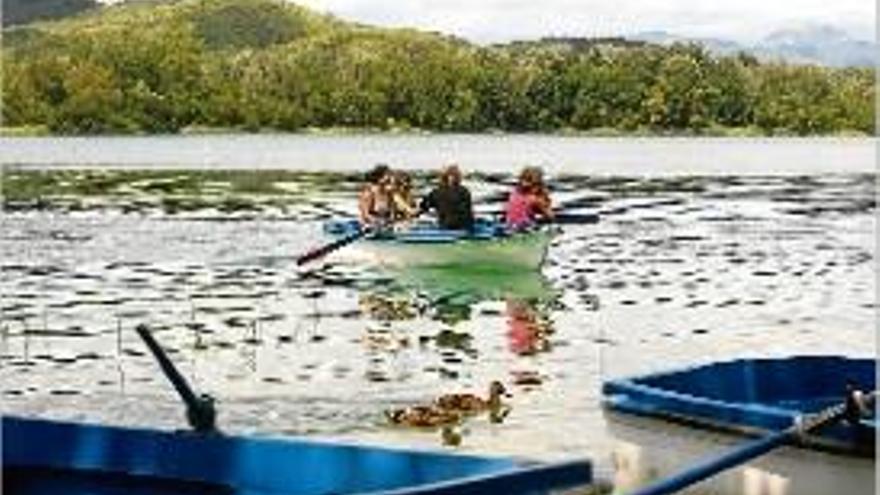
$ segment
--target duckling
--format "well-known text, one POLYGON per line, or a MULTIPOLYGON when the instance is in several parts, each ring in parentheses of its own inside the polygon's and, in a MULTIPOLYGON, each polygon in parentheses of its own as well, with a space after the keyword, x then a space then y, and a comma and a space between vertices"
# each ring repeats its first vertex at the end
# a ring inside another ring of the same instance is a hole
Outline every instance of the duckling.
POLYGON ((420 405, 399 409, 385 411, 385 415, 390 424, 413 427, 430 428, 442 426, 446 426, 459 423, 461 419, 461 414, 455 411, 441 409, 433 406, 420 405))
POLYGON ((478 414, 487 411, 491 412, 503 409, 502 396, 511 397, 502 383, 496 380, 490 384, 488 399, 484 399, 474 394, 467 393, 449 394, 441 396, 435 400, 434 405, 439 409, 457 412, 461 414, 472 415, 478 414))
POLYGON ((461 432, 457 431, 454 427, 450 425, 446 425, 441 428, 441 440, 443 445, 451 446, 456 447, 460 446, 462 441, 462 436, 461 432))

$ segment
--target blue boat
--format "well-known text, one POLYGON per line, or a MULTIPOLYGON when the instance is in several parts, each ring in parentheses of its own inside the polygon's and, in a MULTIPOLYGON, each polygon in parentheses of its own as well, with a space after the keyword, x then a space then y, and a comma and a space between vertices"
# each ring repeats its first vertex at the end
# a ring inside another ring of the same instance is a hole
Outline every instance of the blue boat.
POLYGON ((810 432, 792 427, 815 413, 838 409, 847 401, 848 389, 853 386, 867 393, 875 389, 876 360, 828 356, 799 356, 778 359, 744 359, 714 363, 665 372, 608 381, 603 386, 603 399, 609 431, 614 439, 615 488, 624 492, 673 493, 657 488, 661 485, 681 481, 715 462, 719 466, 753 448, 760 453, 757 446, 792 430, 782 448, 730 465, 730 469, 699 483, 691 493, 710 493, 714 495, 740 495, 744 493, 771 493, 783 495, 827 495, 831 493, 874 494, 876 417, 873 412, 852 416, 810 432))
MULTIPOLYGON (((875 389, 876 361, 871 359, 855 359, 836 356, 803 356, 782 359, 744 359, 693 367, 686 369, 606 382, 603 386, 604 406, 615 411, 653 417, 707 428, 755 435, 789 428, 799 416, 817 412, 845 400, 847 383, 854 383, 869 393, 875 389)), ((877 419, 872 416, 858 420, 857 424, 842 423, 823 430, 820 435, 808 435, 803 441, 805 446, 851 454, 873 457, 877 419)))
POLYGON ((591 466, 585 460, 554 464, 526 464, 511 459, 470 456, 439 452, 418 452, 300 440, 235 437, 213 433, 177 432, 137 429, 6 416, 2 421, 2 459, 3 493, 11 495, 181 495, 204 494, 272 495, 387 494, 533 494, 588 484, 591 480, 591 466))

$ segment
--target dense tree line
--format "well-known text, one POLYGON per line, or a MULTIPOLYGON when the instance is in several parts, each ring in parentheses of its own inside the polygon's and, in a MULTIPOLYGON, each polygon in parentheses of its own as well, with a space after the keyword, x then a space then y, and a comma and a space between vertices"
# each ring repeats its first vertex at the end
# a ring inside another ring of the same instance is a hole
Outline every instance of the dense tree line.
POLYGON ((747 128, 768 134, 823 134, 845 131, 874 132, 874 73, 868 69, 838 69, 759 62, 751 56, 715 57, 696 44, 665 47, 644 44, 588 43, 523 43, 486 47, 431 33, 383 29, 347 23, 274 0, 184 0, 168 4, 142 3, 107 8, 95 15, 4 30, 2 118, 5 126, 44 126, 56 133, 173 132, 192 126, 293 131, 314 127, 405 128, 468 132, 493 130, 522 131, 588 130, 710 132, 722 128, 747 128))

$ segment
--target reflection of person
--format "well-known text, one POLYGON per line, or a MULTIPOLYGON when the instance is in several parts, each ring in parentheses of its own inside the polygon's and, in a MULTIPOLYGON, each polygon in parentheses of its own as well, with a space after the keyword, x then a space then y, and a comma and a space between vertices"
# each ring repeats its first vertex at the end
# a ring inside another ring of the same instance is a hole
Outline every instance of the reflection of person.
POLYGON ((528 301, 513 299, 506 300, 509 347, 511 351, 519 355, 529 355, 548 350, 549 344, 547 337, 549 330, 547 324, 540 319, 536 309, 528 301))
POLYGON ((421 211, 436 210, 439 227, 444 229, 461 230, 471 230, 474 220, 471 195, 469 190, 461 184, 462 178, 461 172, 457 165, 451 164, 444 168, 440 175, 440 183, 421 202, 421 211))
POLYGON ((552 204, 547 187, 544 182, 542 169, 535 167, 525 167, 520 174, 518 182, 508 199, 505 209, 505 214, 507 227, 513 230, 520 230, 529 227, 540 219, 546 220, 553 218, 552 204))
POLYGON ((393 209, 390 191, 393 180, 391 169, 386 164, 379 164, 366 174, 366 183, 359 196, 359 209, 361 224, 373 226, 388 222, 391 218, 393 209))
POLYGON ((412 303, 409 298, 395 298, 393 294, 373 293, 363 293, 359 299, 359 306, 362 312, 379 321, 404 321, 413 319, 417 316, 413 309, 412 303))

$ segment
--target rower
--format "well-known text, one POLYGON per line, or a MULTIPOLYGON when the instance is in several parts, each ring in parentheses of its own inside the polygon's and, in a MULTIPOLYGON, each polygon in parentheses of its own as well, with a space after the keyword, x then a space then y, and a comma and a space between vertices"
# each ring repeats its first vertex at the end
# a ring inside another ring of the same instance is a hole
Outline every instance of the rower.
POLYGON ((392 211, 391 187, 393 182, 393 173, 388 165, 379 164, 366 174, 366 183, 359 196, 359 210, 361 225, 366 226, 375 226, 387 223, 391 219, 392 211))
POLYGON ((461 184, 462 180, 462 174, 457 164, 449 164, 441 171, 438 185, 421 201, 420 210, 424 212, 434 209, 437 215, 438 226, 443 229, 456 230, 472 230, 474 223, 471 194, 469 190, 461 184))
POLYGON ((401 171, 396 171, 392 173, 392 181, 389 191, 391 211, 391 217, 399 226, 400 222, 407 222, 418 216, 419 210, 417 209, 412 190, 412 178, 407 172, 401 171))
POLYGON ((552 220, 554 216, 551 199, 543 178, 543 171, 537 167, 526 167, 521 172, 516 186, 509 196, 505 209, 505 220, 508 229, 514 231, 528 229, 540 220, 552 220))

